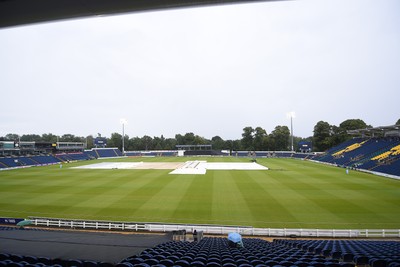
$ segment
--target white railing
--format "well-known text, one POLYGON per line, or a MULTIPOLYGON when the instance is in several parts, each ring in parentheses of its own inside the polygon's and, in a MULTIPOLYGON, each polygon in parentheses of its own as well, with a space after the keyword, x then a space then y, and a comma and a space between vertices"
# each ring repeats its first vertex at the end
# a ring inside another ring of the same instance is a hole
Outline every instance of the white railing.
POLYGON ((327 229, 297 229, 261 228, 234 226, 195 225, 147 223, 119 222, 101 221, 70 220, 66 219, 47 218, 29 217, 34 225, 39 226, 64 228, 83 229, 109 230, 128 231, 168 232, 183 230, 192 234, 194 230, 201 231, 205 234, 225 235, 231 232, 236 232, 246 236, 282 237, 296 237, 303 238, 311 237, 334 238, 400 238, 400 229, 369 229, 359 230, 327 229))

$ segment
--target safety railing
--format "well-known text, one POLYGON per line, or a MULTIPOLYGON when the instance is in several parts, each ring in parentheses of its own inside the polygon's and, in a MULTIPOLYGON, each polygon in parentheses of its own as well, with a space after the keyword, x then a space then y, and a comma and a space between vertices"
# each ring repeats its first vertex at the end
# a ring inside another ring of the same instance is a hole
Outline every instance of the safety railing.
POLYGON ((205 234, 221 235, 225 235, 231 232, 236 232, 246 236, 282 237, 286 237, 309 238, 313 237, 328 238, 400 238, 400 229, 366 229, 362 230, 326 229, 298 229, 260 228, 237 226, 194 225, 182 224, 141 223, 127 222, 97 221, 50 218, 29 217, 33 225, 38 226, 64 228, 102 230, 148 232, 170 232, 184 230, 189 233, 196 231, 201 231, 205 234))

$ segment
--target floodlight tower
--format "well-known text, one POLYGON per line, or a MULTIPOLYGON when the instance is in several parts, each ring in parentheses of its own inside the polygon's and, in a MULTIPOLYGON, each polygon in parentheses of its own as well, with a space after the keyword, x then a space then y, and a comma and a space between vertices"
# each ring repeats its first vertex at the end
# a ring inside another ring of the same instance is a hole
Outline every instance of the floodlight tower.
POLYGON ((287 115, 288 119, 289 117, 291 121, 291 151, 294 151, 294 143, 293 128, 293 118, 295 117, 295 113, 293 110, 292 112, 288 112, 287 115))
POLYGON ((120 123, 122 124, 122 154, 125 155, 124 146, 124 135, 125 137, 124 132, 124 125, 127 123, 126 119, 120 119, 120 123))

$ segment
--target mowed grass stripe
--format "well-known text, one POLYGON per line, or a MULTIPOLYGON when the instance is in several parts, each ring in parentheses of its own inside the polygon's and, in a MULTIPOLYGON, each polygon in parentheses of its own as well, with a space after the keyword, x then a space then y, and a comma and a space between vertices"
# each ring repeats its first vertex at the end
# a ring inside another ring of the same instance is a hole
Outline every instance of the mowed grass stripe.
MULTIPOLYGON (((308 196, 301 193, 291 187, 294 182, 292 179, 292 175, 287 172, 282 172, 276 173, 271 170, 266 178, 258 182, 263 189, 274 201, 267 206, 274 207, 266 212, 273 214, 264 225, 271 227, 284 227, 288 228, 307 227, 312 227, 315 221, 321 221, 320 215, 326 213, 325 209, 321 208, 308 199, 308 196), (277 207, 275 203, 279 203, 277 207)), ((325 219, 330 220, 337 220, 336 216, 329 214, 329 216, 325 215, 325 219)))
POLYGON ((179 216, 175 216, 176 210, 185 194, 193 179, 184 175, 169 175, 169 174, 158 178, 162 181, 157 180, 157 186, 156 190, 150 188, 146 189, 153 191, 149 194, 140 195, 142 196, 144 201, 134 209, 132 211, 132 216, 135 220, 151 222, 174 222, 175 217, 179 223, 180 218, 179 216))
MULTIPOLYGON (((376 183, 378 177, 367 174, 350 171, 350 174, 345 174, 345 169, 331 168, 330 177, 325 177, 324 180, 327 180, 328 186, 326 183, 316 188, 315 191, 320 193, 320 197, 317 197, 314 201, 323 205, 338 216, 347 227, 352 227, 357 226, 361 223, 367 221, 371 224, 376 224, 376 227, 381 227, 392 220, 393 212, 399 208, 399 202, 396 204, 386 200, 391 195, 389 191, 392 186, 387 187, 384 183, 376 183), (384 211, 388 211, 386 215, 384 211), (365 177, 362 179, 359 177, 365 177)), ((310 173, 306 178, 311 185, 318 185, 317 181, 321 181, 321 177, 310 173)), ((385 179, 385 181, 391 184, 396 181, 390 179, 385 179)), ((399 195, 396 195, 398 200, 399 195)))
MULTIPOLYGON (((288 209, 297 220, 291 221, 287 221, 286 224, 290 227, 299 227, 302 225, 313 228, 323 228, 329 225, 336 224, 338 228, 343 227, 343 224, 348 220, 343 220, 341 216, 328 204, 323 202, 326 198, 334 202, 334 206, 343 205, 342 200, 337 198, 334 194, 327 193, 324 189, 327 185, 318 186, 314 184, 309 175, 304 175, 304 172, 291 171, 289 172, 283 172, 278 176, 279 184, 287 186, 285 190, 281 191, 281 198, 288 204, 288 209), (339 204, 338 201, 342 201, 339 204)), ((351 205, 351 209, 355 209, 355 205, 351 205)))
POLYGON ((30 169, 16 170, 16 173, 10 172, 5 172, 8 174, 16 174, 16 177, 11 178, 12 181, 16 180, 20 182, 17 189, 13 190, 9 187, 1 187, 5 194, 12 192, 13 196, 9 198, 2 199, 2 203, 4 203, 4 208, 14 212, 34 214, 42 215, 44 210, 48 214, 52 214, 52 212, 59 214, 63 211, 63 207, 68 208, 71 203, 68 202, 58 205, 57 200, 61 199, 65 199, 69 200, 76 196, 79 191, 75 186, 77 184, 76 179, 82 179, 82 174, 80 173, 79 175, 71 177, 69 172, 63 172, 62 171, 51 167, 35 168, 30 169), (28 177, 25 173, 33 173, 34 175, 28 177), (65 174, 63 178, 62 172, 63 173, 65 174), (36 176, 36 179, 31 178, 36 176))
POLYGON ((282 223, 286 221, 292 221, 295 219, 292 214, 288 211, 286 203, 282 202, 281 192, 286 189, 283 187, 275 187, 271 187, 272 183, 268 182, 268 177, 264 171, 238 171, 235 181, 243 198, 245 199, 247 206, 251 213, 254 220, 253 225, 268 227, 273 223, 282 223), (267 182, 268 186, 263 186, 260 184, 265 184, 267 182), (279 196, 275 195, 279 191, 279 196))
MULTIPOLYGON (((179 182, 185 185, 185 187, 178 187, 181 191, 182 196, 178 204, 174 208, 175 210, 173 216, 179 222, 185 222, 197 223, 201 224, 208 223, 212 218, 212 209, 211 209, 213 201, 213 177, 209 175, 178 175, 179 179, 179 182)), ((172 194, 178 193, 176 189, 172 194)))
MULTIPOLYGON (((235 225, 249 225, 258 227, 317 228, 400 228, 400 181, 352 171, 346 176, 345 169, 327 166, 306 161, 287 159, 256 159, 259 163, 272 169, 267 171, 208 171, 206 175, 169 175, 169 170, 76 170, 68 167, 87 164, 89 162, 82 162, 67 164, 61 169, 57 166, 49 166, 0 172, 0 214, 4 217, 26 217, 30 215, 69 218, 110 220, 224 224, 235 225)), ((141 161, 166 162, 191 160, 192 158, 126 158, 111 161, 141 161)), ((235 158, 193 158, 195 160, 238 162, 249 162, 249 159, 235 158)), ((100 161, 90 161, 91 164, 100 161)))
MULTIPOLYGON (((125 217, 123 214, 122 209, 126 209, 126 201, 121 200, 127 195, 131 194, 135 191, 142 191, 141 189, 147 184, 154 182, 155 177, 147 172, 143 170, 132 172, 128 170, 106 170, 107 175, 99 176, 89 183, 94 182, 97 184, 84 184, 80 186, 83 190, 71 200, 75 204, 71 204, 68 209, 64 211, 65 214, 69 214, 74 217, 79 216, 83 216, 93 218, 110 219, 116 216, 120 219, 125 217), (141 179, 141 177, 145 177, 145 179, 141 179)), ((105 170, 100 170, 101 172, 105 170)))
MULTIPOLYGON (((315 170, 305 171, 296 171, 296 168, 290 168, 296 173, 288 174, 291 172, 282 172, 282 176, 287 176, 287 178, 280 181, 293 189, 292 194, 301 194, 303 199, 307 198, 307 205, 298 203, 299 210, 296 212, 297 216, 303 213, 307 218, 307 210, 305 213, 301 212, 301 208, 306 207, 312 201, 314 205, 320 207, 313 212, 309 213, 309 219, 315 217, 315 223, 310 222, 309 225, 315 227, 326 227, 326 225, 332 225, 336 228, 356 228, 366 222, 372 225, 386 225, 389 227, 398 227, 398 224, 393 224, 393 218, 388 218, 382 211, 388 208, 394 210, 388 213, 392 217, 395 210, 399 210, 399 205, 393 205, 393 203, 381 204, 388 194, 383 195, 377 194, 377 184, 365 181, 372 178, 375 182, 377 177, 367 174, 355 172, 350 172, 350 175, 345 174, 345 170, 331 167, 328 167, 321 172, 318 164, 315 170), (365 179, 352 179, 352 173, 357 177, 365 176, 365 179), (376 207, 377 203, 381 207, 376 207)), ((390 183, 390 178, 385 180, 390 183)), ((395 184, 399 182, 392 180, 395 184)), ((299 221, 304 224, 306 221, 299 221)))
MULTIPOLYGON (((134 215, 149 199, 163 189, 171 180, 165 179, 159 179, 165 175, 165 171, 155 171, 151 173, 145 170, 120 170, 122 176, 115 177, 111 177, 112 179, 107 186, 111 186, 106 190, 101 190, 101 192, 95 192, 92 198, 87 201, 86 204, 94 207, 93 216, 96 217, 111 219, 109 218, 128 219, 132 220, 136 219, 134 215)), ((87 207, 79 205, 74 207, 85 211, 87 207)))
POLYGON ((64 217, 68 217, 79 218, 83 216, 85 217, 96 218, 95 213, 112 201, 121 197, 123 185, 127 183, 128 180, 123 172, 115 170, 107 170, 104 175, 99 175, 99 171, 92 172, 84 169, 83 173, 79 171, 80 175, 77 175, 76 183, 69 188, 75 192, 75 194, 67 195, 54 201, 51 205, 56 207, 58 206, 63 208, 62 213, 64 217))
POLYGON ((213 178, 213 191, 212 216, 213 220, 208 223, 212 223, 234 225, 252 225, 254 220, 253 215, 248 206, 248 204, 241 193, 235 180, 238 171, 227 171, 223 172, 217 171, 209 171, 209 173, 213 178))

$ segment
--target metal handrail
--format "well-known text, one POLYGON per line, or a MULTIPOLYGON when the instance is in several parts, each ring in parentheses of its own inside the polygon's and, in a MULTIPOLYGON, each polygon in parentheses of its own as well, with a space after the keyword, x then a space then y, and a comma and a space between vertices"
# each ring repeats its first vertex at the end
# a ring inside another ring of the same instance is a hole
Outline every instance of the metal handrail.
POLYGON ((400 238, 400 229, 364 229, 360 230, 348 229, 300 229, 278 228, 259 228, 240 226, 199 225, 183 224, 141 223, 143 222, 124 222, 102 221, 68 219, 29 217, 35 227, 36 226, 82 229, 108 230, 129 231, 162 232, 169 232, 183 230, 192 234, 194 230, 201 231, 205 234, 225 235, 231 232, 236 232, 246 236, 282 237, 302 237, 306 238, 310 237, 333 238, 400 238))

